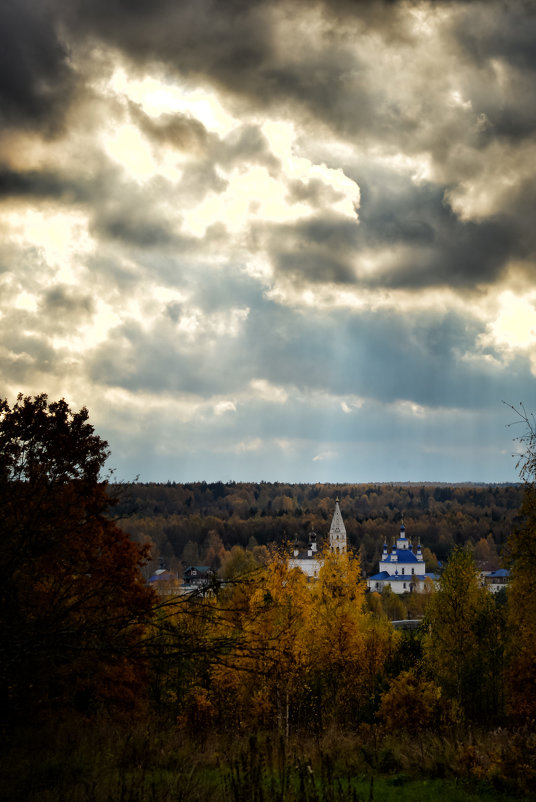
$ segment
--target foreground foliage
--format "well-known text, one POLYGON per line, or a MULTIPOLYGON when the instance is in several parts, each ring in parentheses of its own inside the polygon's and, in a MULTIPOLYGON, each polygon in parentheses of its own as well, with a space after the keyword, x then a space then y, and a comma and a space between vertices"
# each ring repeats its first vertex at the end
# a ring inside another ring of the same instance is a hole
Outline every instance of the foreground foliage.
POLYGON ((386 618, 379 618, 368 612, 365 602, 365 584, 361 577, 358 558, 325 552, 317 583, 309 583, 300 569, 288 570, 287 559, 276 551, 267 565, 204 596, 183 597, 161 604, 148 645, 154 668, 153 696, 161 715, 173 716, 186 730, 199 732, 211 729, 245 731, 251 728, 277 729, 287 735, 302 727, 319 733, 331 722, 348 728, 373 716, 386 660, 393 655, 399 637, 386 618))
POLYGON ((147 720, 127 723, 100 717, 87 722, 73 719, 40 731, 13 733, 8 744, 1 744, 5 758, 0 775, 0 799, 30 802, 56 802, 59 798, 75 802, 102 802, 109 800, 168 802, 183 800, 193 802, 333 802, 413 801, 418 802, 470 802, 532 798, 536 765, 536 737, 526 731, 485 733, 477 731, 462 737, 457 730, 440 737, 429 732, 418 748, 411 735, 393 737, 380 727, 367 728, 349 735, 328 729, 319 739, 303 736, 287 740, 272 733, 239 737, 214 735, 200 741, 176 729, 160 728, 147 720))
POLYGON ((481 584, 478 570, 469 552, 458 548, 453 553, 426 610, 425 621, 428 629, 424 641, 426 663, 430 673, 442 689, 445 697, 452 701, 468 720, 492 723, 501 721, 503 716, 503 685, 505 629, 505 619, 504 610, 495 597, 481 584))
POLYGON ((143 682, 143 661, 137 647, 143 621, 147 619, 152 607, 152 594, 143 581, 140 570, 147 549, 136 544, 107 516, 111 505, 106 483, 99 476, 108 454, 107 443, 95 434, 86 409, 73 414, 65 401, 49 403, 45 394, 33 399, 20 396, 12 409, 5 400, 0 404, 0 702, 4 716, 36 715, 38 711, 74 706, 87 709, 97 702, 133 706, 143 682))

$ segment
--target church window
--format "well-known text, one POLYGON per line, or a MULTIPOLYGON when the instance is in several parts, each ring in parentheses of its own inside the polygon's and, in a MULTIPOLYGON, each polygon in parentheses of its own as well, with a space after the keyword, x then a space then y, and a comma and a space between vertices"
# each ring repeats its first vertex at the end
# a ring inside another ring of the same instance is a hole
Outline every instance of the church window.
POLYGON ((405 572, 405 568, 403 567, 402 567, 402 574, 406 573, 405 572))

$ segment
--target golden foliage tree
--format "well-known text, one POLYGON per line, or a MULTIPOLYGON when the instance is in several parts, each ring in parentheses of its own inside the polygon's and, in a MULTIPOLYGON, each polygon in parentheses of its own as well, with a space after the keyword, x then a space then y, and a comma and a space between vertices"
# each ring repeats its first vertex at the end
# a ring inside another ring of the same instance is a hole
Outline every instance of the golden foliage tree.
POLYGON ((289 570, 287 556, 275 551, 268 565, 259 570, 255 580, 245 584, 239 581, 222 593, 218 601, 221 611, 219 626, 225 628, 234 644, 227 654, 214 665, 210 679, 211 695, 218 710, 235 711, 232 726, 249 725, 276 727, 287 735, 291 728, 303 726, 320 730, 328 721, 355 723, 374 695, 378 676, 397 636, 388 623, 375 621, 366 611, 364 601, 365 589, 358 560, 350 554, 336 555, 327 551, 321 556, 322 564, 317 581, 311 583, 299 569, 289 570))
POLYGON ((433 681, 425 678, 413 668, 402 672, 390 682, 389 688, 382 696, 378 716, 386 725, 389 731, 401 730, 412 734, 420 730, 426 729, 437 723, 440 716, 441 688, 433 681))
POLYGON ((502 705, 501 684, 503 644, 503 632, 501 616, 490 593, 482 585, 472 556, 467 550, 455 548, 441 577, 438 589, 433 593, 426 611, 427 635, 424 642, 424 652, 428 668, 447 696, 458 704, 461 711, 469 718, 495 718, 500 715, 502 705))

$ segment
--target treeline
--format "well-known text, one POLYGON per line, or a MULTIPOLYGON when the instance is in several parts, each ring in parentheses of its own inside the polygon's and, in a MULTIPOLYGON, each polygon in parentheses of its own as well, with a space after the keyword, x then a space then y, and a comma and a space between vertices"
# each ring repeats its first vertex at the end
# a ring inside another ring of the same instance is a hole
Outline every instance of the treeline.
POLYGON ((498 568, 507 538, 515 525, 522 498, 523 486, 512 484, 483 485, 463 484, 357 484, 353 485, 261 483, 197 483, 137 484, 112 486, 111 492, 118 497, 113 513, 136 541, 150 544, 152 556, 148 571, 153 570, 161 560, 169 569, 180 571, 182 565, 208 564, 217 569, 233 546, 252 549, 256 546, 290 542, 305 545, 311 532, 315 531, 321 540, 327 537, 336 498, 339 498, 350 547, 360 555, 362 568, 368 575, 376 569, 384 541, 391 543, 396 538, 403 515, 408 536, 414 541, 420 538, 430 569, 446 559, 455 546, 466 545, 472 549, 477 562, 490 569, 498 568))

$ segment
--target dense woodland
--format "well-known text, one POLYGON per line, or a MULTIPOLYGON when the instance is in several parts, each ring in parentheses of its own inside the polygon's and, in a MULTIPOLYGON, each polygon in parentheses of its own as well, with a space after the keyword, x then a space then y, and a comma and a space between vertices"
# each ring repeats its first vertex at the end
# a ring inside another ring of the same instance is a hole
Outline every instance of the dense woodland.
POLYGON ((152 559, 145 572, 153 570, 162 561, 169 569, 180 572, 183 565, 208 564, 219 570, 233 546, 252 549, 256 546, 290 543, 305 545, 312 530, 322 539, 327 537, 335 502, 338 496, 347 532, 349 547, 360 555, 362 570, 369 575, 376 570, 384 540, 391 544, 397 536, 403 514, 408 537, 415 542, 420 538, 429 570, 437 570, 437 561, 444 563, 455 546, 468 545, 480 566, 493 570, 498 567, 508 536, 516 524, 523 495, 523 485, 425 484, 359 484, 351 485, 260 483, 199 483, 138 484, 115 486, 110 490, 120 498, 114 509, 122 526, 139 542, 150 543, 152 559))
POLYGON ((124 800, 135 802, 187 799, 196 802, 327 802, 402 798, 425 801, 448 797, 452 800, 530 798, 536 783, 536 428, 528 418, 520 487, 471 486, 175 485, 139 485, 110 488, 101 474, 109 449, 89 424, 87 409, 74 414, 64 401, 51 402, 43 395, 0 404, 0 577, 0 745, 5 759, 0 768, 0 799, 30 802, 124 800), (421 538, 430 558, 443 560, 438 587, 404 600, 389 592, 366 593, 361 554, 371 565, 384 537, 395 538, 403 511, 408 535, 421 538), (288 570, 286 540, 305 540, 311 528, 326 536, 337 495, 354 551, 340 556, 326 550, 318 581, 310 583, 299 569, 288 570), (198 556, 218 569, 210 585, 190 594, 157 596, 143 576, 155 559, 193 560, 198 556), (499 558, 512 570, 507 593, 492 594, 480 583, 480 567, 499 558), (416 630, 400 631, 390 621, 409 613, 423 620, 416 630))

